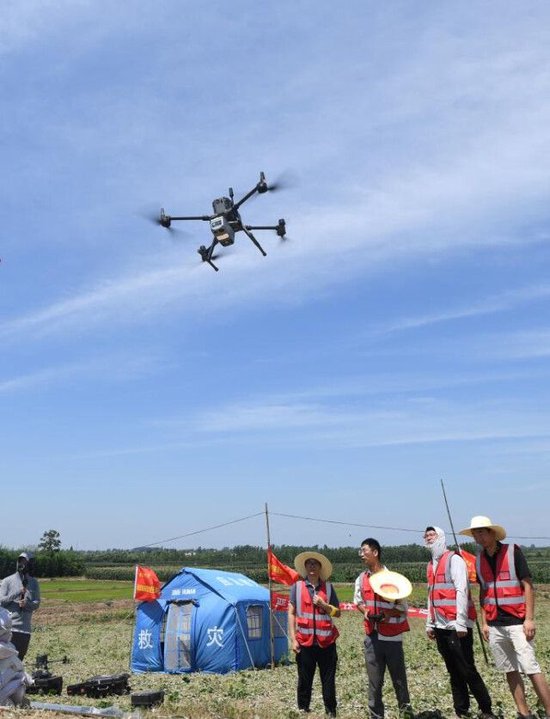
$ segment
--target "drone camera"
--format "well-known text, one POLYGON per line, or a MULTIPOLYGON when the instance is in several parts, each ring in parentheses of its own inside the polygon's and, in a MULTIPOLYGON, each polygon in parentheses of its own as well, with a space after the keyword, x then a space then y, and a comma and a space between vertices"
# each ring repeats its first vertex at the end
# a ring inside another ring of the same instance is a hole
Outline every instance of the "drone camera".
POLYGON ((235 232, 224 215, 213 218, 210 222, 210 228, 216 239, 222 246, 231 246, 234 242, 235 232))

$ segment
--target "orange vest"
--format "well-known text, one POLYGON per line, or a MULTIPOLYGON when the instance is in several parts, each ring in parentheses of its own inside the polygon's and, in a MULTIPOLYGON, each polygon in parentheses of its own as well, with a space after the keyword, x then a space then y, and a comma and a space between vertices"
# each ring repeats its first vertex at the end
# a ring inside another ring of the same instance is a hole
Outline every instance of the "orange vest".
POLYGON ((476 564, 477 575, 483 591, 482 605, 488 622, 496 620, 498 607, 507 613, 524 620, 526 613, 524 589, 516 574, 514 555, 515 544, 503 544, 499 550, 496 562, 496 577, 483 551, 478 554, 476 564))
MULTIPOLYGON (((384 636, 395 636, 410 630, 406 615, 391 617, 385 617, 379 622, 374 622, 369 618, 367 613, 364 620, 365 633, 368 635, 375 631, 384 636)), ((361 597, 370 614, 376 614, 385 609, 395 609, 395 603, 384 599, 374 592, 371 586, 368 573, 365 570, 361 575, 361 597)))
MULTIPOLYGON (((312 598, 304 580, 298 580, 296 584, 296 638, 301 646, 311 646, 315 643, 324 648, 334 643, 339 635, 338 630, 334 624, 332 618, 320 608, 313 604, 312 598)), ((326 603, 331 594, 331 583, 322 581, 316 592, 326 603)))
MULTIPOLYGON (((455 551, 448 550, 440 557, 434 573, 432 561, 427 566, 427 575, 428 589, 430 596, 431 619, 435 624, 438 619, 444 623, 451 621, 456 620, 457 614, 456 589, 451 577, 451 561, 455 551)), ((469 588, 468 589, 468 609, 467 613, 468 619, 475 620, 477 616, 469 588)))

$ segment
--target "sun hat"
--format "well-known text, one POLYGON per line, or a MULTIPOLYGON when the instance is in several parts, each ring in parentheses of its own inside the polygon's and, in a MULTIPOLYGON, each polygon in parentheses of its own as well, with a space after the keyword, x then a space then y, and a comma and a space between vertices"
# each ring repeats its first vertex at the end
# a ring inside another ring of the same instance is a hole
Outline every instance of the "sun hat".
POLYGON ((321 567, 319 573, 320 578, 325 581, 332 575, 332 563, 323 555, 314 551, 306 551, 297 555, 294 561, 294 565, 299 574, 303 577, 307 576, 307 571, 305 567, 305 562, 309 559, 314 559, 320 563, 321 567))
POLYGON ((412 591, 412 586, 410 581, 403 575, 394 571, 384 569, 369 576, 369 580, 371 587, 375 593, 386 599, 394 601, 408 597, 412 591))
POLYGON ((486 528, 494 531, 498 542, 502 540, 506 537, 506 530, 500 525, 493 524, 490 518, 482 515, 472 517, 469 527, 460 531, 459 534, 473 537, 473 530, 486 528))

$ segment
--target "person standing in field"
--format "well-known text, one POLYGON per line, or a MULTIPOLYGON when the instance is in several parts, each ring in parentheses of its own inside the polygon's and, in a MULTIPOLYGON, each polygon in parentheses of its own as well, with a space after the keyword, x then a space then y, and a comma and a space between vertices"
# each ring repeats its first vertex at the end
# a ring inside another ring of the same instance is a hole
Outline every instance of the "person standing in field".
POLYGON ((295 567, 302 578, 291 587, 288 614, 288 624, 291 649, 295 653, 298 673, 297 700, 299 710, 309 713, 314 675, 318 666, 322 688, 322 693, 326 714, 331 717, 336 717, 337 704, 335 682, 337 659, 336 640, 339 634, 332 618, 340 616, 339 602, 333 586, 328 580, 332 572, 332 565, 326 557, 317 552, 310 551, 299 554, 295 559, 295 567))
POLYGON ((494 719, 491 698, 484 682, 475 665, 473 646, 473 626, 477 617, 469 586, 467 564, 457 552, 447 549, 445 535, 441 527, 427 526, 424 535, 425 545, 432 554, 432 559, 427 566, 428 596, 428 614, 426 628, 428 639, 436 641, 437 648, 445 663, 450 679, 454 710, 457 718, 469 716, 470 702, 470 691, 476 700, 482 719, 494 719))
POLYGON ((33 554, 27 552, 22 552, 17 559, 15 573, 3 579, 0 585, 0 606, 10 611, 12 622, 12 637, 11 641, 18 651, 19 658, 23 660, 27 652, 31 636, 31 620, 33 612, 39 608, 40 602, 40 590, 38 582, 32 575, 33 554))
POLYGON ((506 531, 502 526, 494 524, 488 517, 478 515, 471 519, 470 525, 459 533, 473 538, 480 547, 476 565, 478 581, 480 585, 480 601, 482 609, 482 632, 491 649, 497 670, 504 672, 518 712, 518 719, 532 717, 526 701, 525 688, 521 673, 528 676, 539 699, 544 708, 547 719, 550 719, 550 688, 536 659, 534 650, 535 624, 535 597, 531 574, 524 555, 518 545, 501 543, 506 536, 506 531))
POLYGON ((355 583, 354 602, 364 616, 365 637, 364 642, 364 653, 368 682, 368 703, 371 719, 383 719, 385 709, 382 697, 383 686, 386 667, 388 668, 400 711, 404 716, 412 716, 403 649, 403 633, 410 630, 407 618, 408 605, 404 600, 390 601, 375 593, 370 584, 370 576, 387 568, 381 563, 381 547, 378 541, 372 537, 363 540, 359 554, 365 565, 365 569, 358 577, 355 583))

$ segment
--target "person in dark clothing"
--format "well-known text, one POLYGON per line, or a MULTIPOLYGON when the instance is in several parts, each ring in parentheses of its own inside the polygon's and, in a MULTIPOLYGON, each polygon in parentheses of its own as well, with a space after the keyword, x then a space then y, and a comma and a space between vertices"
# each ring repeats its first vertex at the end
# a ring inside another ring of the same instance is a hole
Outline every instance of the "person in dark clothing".
POLYGON ((298 672, 297 701, 299 710, 309 712, 314 675, 317 667, 319 668, 325 712, 328 716, 335 717, 337 708, 335 681, 337 662, 336 640, 339 632, 333 622, 333 618, 340 616, 339 602, 333 586, 328 580, 332 571, 332 565, 327 558, 316 552, 303 552, 296 557, 295 562, 296 569, 303 579, 296 582, 291 589, 289 603, 289 636, 292 650, 295 654, 298 672))
POLYGON ((18 556, 16 566, 17 572, 3 579, 0 585, 0 605, 10 611, 12 623, 12 643, 17 649, 19 658, 23 660, 27 652, 31 636, 31 620, 33 612, 37 610, 40 604, 40 591, 38 582, 32 575, 32 569, 33 555, 28 552, 23 552, 18 556))

